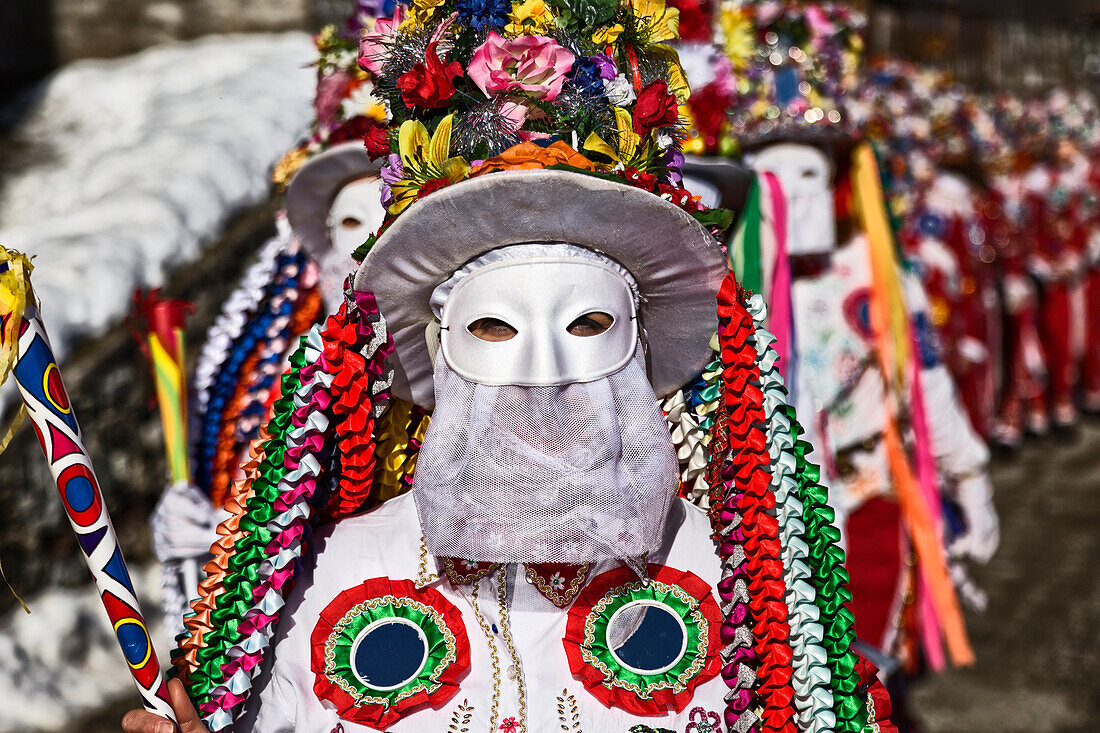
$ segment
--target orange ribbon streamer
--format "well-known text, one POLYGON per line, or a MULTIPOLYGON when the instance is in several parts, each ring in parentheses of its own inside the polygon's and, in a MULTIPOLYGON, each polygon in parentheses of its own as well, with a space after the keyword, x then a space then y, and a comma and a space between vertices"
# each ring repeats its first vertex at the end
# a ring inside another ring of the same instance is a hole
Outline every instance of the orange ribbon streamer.
MULTIPOLYGON (((855 150, 853 164, 853 183, 860 222, 868 240, 872 270, 870 316, 877 343, 876 353, 888 392, 904 383, 905 368, 910 358, 908 317, 902 296, 892 232, 888 223, 877 163, 871 147, 864 142, 855 150)), ((929 588, 951 660, 957 666, 973 665, 975 658, 968 637, 956 594, 948 573, 942 543, 930 510, 921 491, 898 429, 894 400, 887 399, 888 416, 884 437, 891 472, 901 510, 920 565, 921 576, 929 588)))

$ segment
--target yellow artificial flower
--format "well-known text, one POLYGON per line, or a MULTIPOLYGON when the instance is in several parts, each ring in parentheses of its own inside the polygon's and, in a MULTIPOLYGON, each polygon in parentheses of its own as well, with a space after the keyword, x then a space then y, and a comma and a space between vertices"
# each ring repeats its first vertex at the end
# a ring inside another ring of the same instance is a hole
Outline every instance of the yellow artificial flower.
POLYGON ((667 77, 666 82, 669 89, 674 95, 681 108, 687 103, 690 96, 690 89, 685 74, 679 61, 679 55, 675 48, 667 44, 656 44, 649 49, 651 56, 667 61, 667 77))
POLYGON ((609 144, 594 132, 590 133, 583 145, 584 149, 599 153, 627 166, 634 162, 635 157, 642 145, 642 138, 633 130, 633 120, 629 111, 621 107, 615 107, 614 112, 616 120, 617 134, 617 148, 609 144))
POLYGON ((509 16, 510 22, 505 28, 505 34, 511 37, 526 35, 543 35, 549 33, 555 26, 555 19, 548 4, 543 0, 525 0, 521 2, 513 2, 511 12, 509 16))
POLYGON ((650 44, 654 44, 679 38, 679 10, 675 8, 667 8, 664 0, 630 0, 633 12, 639 23, 639 32, 650 44))
POLYGON ((616 24, 599 28, 592 36, 592 42, 599 46, 604 46, 613 44, 624 30, 622 24, 616 23, 616 24))
POLYGON ((735 69, 741 70, 747 68, 755 55, 756 47, 753 24, 748 12, 742 7, 725 1, 720 9, 718 17, 718 24, 724 52, 731 62, 735 69))
POLYGON ((634 131, 632 115, 625 108, 615 106, 614 111, 616 119, 620 158, 625 161, 633 159, 641 143, 641 136, 634 131))
POLYGON ((283 192, 293 177, 309 158, 309 150, 303 145, 286 153, 276 165, 272 174, 272 180, 278 191, 283 192))
POLYGON ((410 30, 424 27, 430 23, 445 2, 447 0, 414 0, 408 9, 408 16, 400 26, 401 30, 410 30))
POLYGON ((440 121, 430 139, 426 127, 418 120, 406 120, 399 129, 399 154, 403 168, 403 178, 391 187, 395 202, 388 209, 389 213, 397 215, 417 199, 421 188, 428 181, 445 178, 453 183, 464 179, 470 171, 469 163, 460 156, 449 157, 453 115, 449 115, 440 121))

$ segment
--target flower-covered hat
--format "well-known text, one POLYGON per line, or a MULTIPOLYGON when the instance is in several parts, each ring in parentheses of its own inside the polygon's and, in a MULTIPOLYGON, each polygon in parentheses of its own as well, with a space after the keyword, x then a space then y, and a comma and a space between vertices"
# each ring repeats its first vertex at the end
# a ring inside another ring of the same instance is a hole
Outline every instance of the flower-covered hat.
POLYGON ((318 259, 331 248, 326 223, 330 207, 339 190, 349 182, 365 176, 378 175, 381 163, 371 159, 365 140, 386 142, 382 130, 388 126, 388 111, 376 92, 368 74, 358 66, 358 39, 367 27, 372 27, 382 6, 372 0, 357 0, 344 26, 327 25, 314 38, 318 54, 316 89, 313 102, 314 116, 309 137, 285 156, 276 167, 272 178, 278 187, 286 190, 287 217, 296 236, 311 257, 318 259))
POLYGON ((417 0, 406 10, 401 7, 362 36, 358 57, 393 119, 384 141, 370 135, 366 141, 373 154, 386 154, 384 202, 391 217, 358 254, 365 258, 354 280, 355 290, 374 292, 395 341, 393 393, 427 408, 433 404, 430 292, 468 261, 489 250, 522 242, 565 241, 597 251, 624 265, 637 280, 642 295, 641 316, 650 353, 651 380, 658 394, 671 392, 699 372, 710 357, 708 342, 717 325, 713 299, 727 268, 713 234, 729 223, 729 212, 707 211, 679 182, 681 119, 678 111, 688 92, 675 50, 667 42, 677 38, 678 11, 657 0, 531 0, 522 1, 417 0))
POLYGON ((273 181, 280 190, 285 189, 294 176, 309 159, 331 148, 350 143, 362 150, 364 138, 377 138, 378 130, 388 125, 388 113, 380 98, 376 95, 368 74, 357 66, 358 39, 365 27, 373 24, 372 3, 359 0, 343 28, 329 24, 315 36, 314 41, 318 53, 316 87, 313 103, 314 116, 308 138, 284 156, 273 172, 273 181))

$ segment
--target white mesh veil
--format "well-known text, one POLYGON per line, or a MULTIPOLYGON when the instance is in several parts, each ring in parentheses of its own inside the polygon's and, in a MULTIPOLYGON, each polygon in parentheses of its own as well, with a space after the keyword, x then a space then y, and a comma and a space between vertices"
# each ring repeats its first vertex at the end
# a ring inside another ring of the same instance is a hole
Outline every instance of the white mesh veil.
POLYGON ((646 374, 641 344, 629 363, 616 373, 588 382, 539 387, 491 386, 469 381, 449 369, 443 357, 435 363, 436 408, 417 461, 413 493, 429 550, 435 555, 496 562, 576 562, 639 556, 658 547, 669 507, 677 488, 677 465, 668 430, 646 374))

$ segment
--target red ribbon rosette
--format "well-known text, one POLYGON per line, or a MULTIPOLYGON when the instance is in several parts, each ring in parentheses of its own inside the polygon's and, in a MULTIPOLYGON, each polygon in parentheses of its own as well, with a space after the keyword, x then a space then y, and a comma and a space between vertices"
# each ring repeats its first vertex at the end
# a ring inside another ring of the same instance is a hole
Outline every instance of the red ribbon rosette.
POLYGON ((721 612, 708 584, 693 573, 651 563, 646 569, 650 582, 644 582, 629 568, 624 566, 604 573, 591 580, 570 608, 563 644, 571 673, 583 683, 587 691, 607 706, 625 710, 639 716, 657 716, 669 711, 681 712, 690 703, 696 687, 718 675, 721 670, 720 647, 721 612), (657 606, 679 619, 685 634, 684 645, 680 655, 662 669, 645 671, 628 666, 611 647, 609 630, 618 613, 632 605, 657 606))
POLYGON ((311 637, 311 668, 315 675, 314 691, 319 699, 334 706, 339 716, 346 720, 382 730, 422 705, 442 706, 458 692, 458 681, 469 668, 469 643, 460 611, 433 588, 418 589, 412 581, 378 577, 341 592, 322 612, 311 637), (413 673, 395 685, 375 687, 366 681, 361 669, 363 654, 362 645, 369 644, 372 631, 387 623, 414 628, 423 646, 423 660, 413 673))

